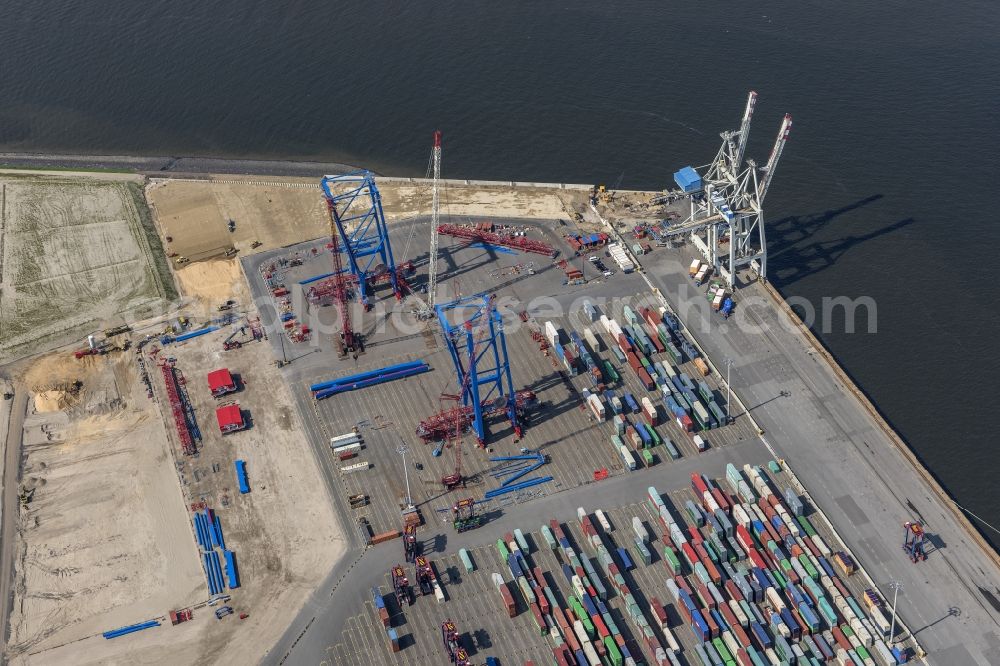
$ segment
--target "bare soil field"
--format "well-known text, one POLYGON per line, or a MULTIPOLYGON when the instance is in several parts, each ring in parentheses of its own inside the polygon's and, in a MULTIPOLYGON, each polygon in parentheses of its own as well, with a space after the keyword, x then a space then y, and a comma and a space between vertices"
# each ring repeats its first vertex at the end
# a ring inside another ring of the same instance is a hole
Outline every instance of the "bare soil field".
POLYGON ((144 203, 141 187, 137 182, 54 176, 32 176, 1 174, 0 179, 0 362, 45 346, 63 344, 103 326, 121 322, 123 316, 150 316, 174 295, 166 265, 144 203))
POLYGON ((264 341, 223 352, 221 342, 231 328, 159 350, 153 342, 142 350, 157 402, 147 399, 134 352, 75 358, 65 353, 36 359, 16 376, 17 383, 33 392, 24 431, 24 488, 33 494, 20 516, 16 546, 15 605, 6 655, 17 664, 253 663, 264 655, 345 549, 341 530, 287 387, 273 364, 270 346, 264 341), (202 501, 219 515, 227 548, 236 553, 241 586, 228 592, 235 614, 220 621, 215 618, 191 522, 190 504, 202 501), (157 360, 168 354, 177 361, 202 435, 197 458, 182 455, 157 360), (251 427, 223 436, 216 422, 217 400, 211 395, 204 375, 216 367, 229 367, 242 389, 227 398, 238 401, 251 427), (163 626, 109 641, 100 632, 158 617, 163 626), (252 492, 239 494, 233 463, 237 458, 246 461, 252 492), (194 620, 172 627, 166 617, 170 609, 194 608, 194 620))
POLYGON ((49 356, 29 367, 19 381, 35 394, 23 429, 23 488, 30 493, 30 502, 20 511, 15 562, 15 599, 7 654, 18 661, 112 628, 161 615, 168 609, 192 604, 203 596, 204 576, 192 545, 191 532, 161 419, 154 403, 136 385, 136 365, 132 353, 74 359, 64 354, 49 356))
MULTIPOLYGON (((185 257, 193 262, 222 255, 231 248, 250 253, 253 241, 262 243, 257 251, 264 251, 321 237, 329 233, 329 223, 317 176, 314 180, 268 177, 266 181, 220 177, 216 180, 154 180, 147 188, 147 196, 168 253, 185 257), (234 232, 227 230, 230 218, 236 223, 234 232)), ((442 187, 440 214, 488 219, 494 217, 565 218, 586 206, 586 193, 578 190, 492 186, 462 186, 449 184, 442 187)), ((388 222, 429 214, 431 207, 431 186, 376 179, 382 197, 384 213, 388 222)))

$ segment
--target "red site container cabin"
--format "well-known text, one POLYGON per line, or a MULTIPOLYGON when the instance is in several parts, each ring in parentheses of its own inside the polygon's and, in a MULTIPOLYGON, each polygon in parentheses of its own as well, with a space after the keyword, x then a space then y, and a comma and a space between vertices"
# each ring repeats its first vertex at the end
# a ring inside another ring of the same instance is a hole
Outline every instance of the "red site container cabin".
POLYGON ((237 431, 243 429, 245 426, 239 405, 237 404, 232 404, 219 407, 216 411, 216 414, 220 430, 224 434, 237 431))
POLYGON ((234 392, 238 389, 228 369, 222 368, 208 373, 207 378, 211 392, 214 397, 219 397, 228 393, 234 392))

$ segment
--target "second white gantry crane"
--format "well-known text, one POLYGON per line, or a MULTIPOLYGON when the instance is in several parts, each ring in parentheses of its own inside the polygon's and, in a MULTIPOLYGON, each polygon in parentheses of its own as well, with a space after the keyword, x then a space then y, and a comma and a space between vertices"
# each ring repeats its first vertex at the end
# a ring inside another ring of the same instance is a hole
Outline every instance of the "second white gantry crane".
POLYGON ((690 215, 687 220, 669 230, 668 235, 689 234, 692 242, 731 288, 736 286, 736 275, 741 268, 750 267, 761 280, 767 278, 767 251, 763 204, 792 126, 792 117, 788 113, 784 116, 775 142, 766 165, 760 167, 749 157, 744 168, 743 161, 750 125, 758 94, 750 91, 740 129, 721 133, 722 144, 714 161, 706 167, 702 178, 703 196, 696 194, 692 198, 690 215))

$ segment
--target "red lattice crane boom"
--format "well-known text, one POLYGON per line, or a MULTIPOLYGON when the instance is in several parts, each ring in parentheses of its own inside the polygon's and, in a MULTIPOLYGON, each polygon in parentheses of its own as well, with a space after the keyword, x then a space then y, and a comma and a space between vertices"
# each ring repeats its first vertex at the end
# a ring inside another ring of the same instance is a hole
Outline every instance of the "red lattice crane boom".
POLYGON ((356 351, 355 342, 347 295, 347 287, 340 253, 338 233, 337 229, 335 203, 327 199, 328 210, 330 218, 331 239, 330 246, 333 259, 333 266, 334 272, 332 285, 334 298, 340 313, 342 329, 340 343, 340 355, 356 351))

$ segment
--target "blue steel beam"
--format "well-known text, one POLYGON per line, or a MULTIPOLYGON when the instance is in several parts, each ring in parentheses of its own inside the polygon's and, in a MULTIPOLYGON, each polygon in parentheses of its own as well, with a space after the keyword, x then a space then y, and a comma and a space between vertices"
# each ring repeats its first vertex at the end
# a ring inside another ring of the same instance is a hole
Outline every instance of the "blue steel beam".
POLYGON ((365 306, 369 306, 367 280, 380 273, 383 268, 388 271, 390 283, 398 301, 402 298, 401 288, 397 280, 395 264, 383 211, 380 194, 375 184, 374 175, 366 169, 341 175, 326 176, 320 181, 324 196, 330 204, 335 224, 346 253, 350 270, 357 280, 359 299, 365 306))

